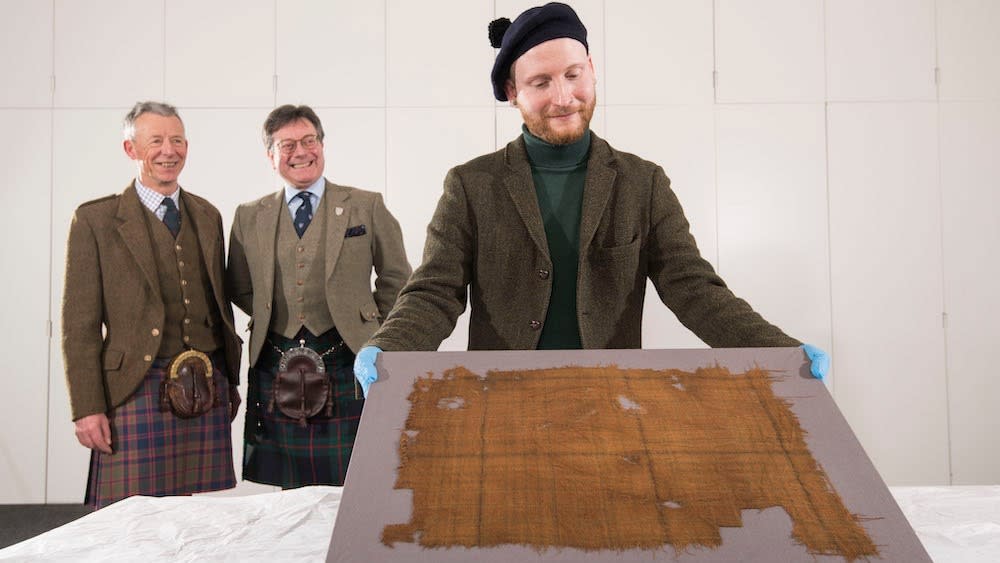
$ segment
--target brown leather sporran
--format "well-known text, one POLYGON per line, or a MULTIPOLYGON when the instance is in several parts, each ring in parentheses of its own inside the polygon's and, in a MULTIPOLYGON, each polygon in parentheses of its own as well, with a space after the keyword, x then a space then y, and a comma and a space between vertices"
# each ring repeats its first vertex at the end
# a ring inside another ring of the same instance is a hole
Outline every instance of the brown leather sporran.
POLYGON ((285 415, 297 421, 303 427, 307 426, 307 420, 325 410, 325 417, 331 417, 333 404, 331 383, 321 356, 304 345, 304 341, 300 341, 300 347, 290 349, 283 353, 279 362, 278 371, 272 385, 272 392, 268 412, 273 412, 275 406, 285 415))
POLYGON ((164 412, 171 411, 180 418, 195 418, 207 412, 220 403, 217 395, 213 379, 213 369, 211 361, 204 353, 194 350, 188 350, 176 356, 169 365, 160 388, 160 410, 164 412))

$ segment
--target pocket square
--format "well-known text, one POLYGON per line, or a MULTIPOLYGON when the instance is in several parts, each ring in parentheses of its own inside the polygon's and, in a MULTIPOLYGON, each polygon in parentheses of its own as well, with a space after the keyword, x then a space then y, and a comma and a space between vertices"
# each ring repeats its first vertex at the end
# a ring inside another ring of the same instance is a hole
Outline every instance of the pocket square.
POLYGON ((366 233, 366 228, 364 224, 359 225, 350 227, 346 230, 345 237, 346 238, 365 235, 366 233))

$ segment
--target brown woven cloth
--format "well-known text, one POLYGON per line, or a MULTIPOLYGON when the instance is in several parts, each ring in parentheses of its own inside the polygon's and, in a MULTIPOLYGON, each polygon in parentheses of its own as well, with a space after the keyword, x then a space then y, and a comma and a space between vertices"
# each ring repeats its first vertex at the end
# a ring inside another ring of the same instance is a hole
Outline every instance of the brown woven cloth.
POLYGON ((400 439, 400 465, 395 489, 412 489, 413 508, 410 522, 386 525, 382 533, 382 543, 417 542, 424 547, 523 545, 540 550, 557 547, 608 551, 721 546, 720 527, 741 527, 741 510, 782 506, 793 522, 792 537, 811 553, 857 559, 879 554, 857 516, 850 513, 809 451, 801 427, 788 402, 775 396, 771 388, 773 375, 760 369, 734 375, 721 367, 684 371, 572 366, 542 370, 490 371, 483 377, 458 366, 442 375, 417 378, 409 398, 412 407, 400 439))

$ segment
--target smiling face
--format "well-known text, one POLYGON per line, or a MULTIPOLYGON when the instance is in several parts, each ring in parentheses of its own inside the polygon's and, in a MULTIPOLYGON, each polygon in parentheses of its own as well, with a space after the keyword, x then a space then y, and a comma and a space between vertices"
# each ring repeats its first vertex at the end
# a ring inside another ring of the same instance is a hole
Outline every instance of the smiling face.
POLYGON ((273 167, 289 185, 301 189, 307 188, 314 183, 322 176, 325 164, 322 141, 318 140, 316 128, 305 118, 288 123, 273 133, 273 142, 267 153, 273 167))
POLYGON ((165 195, 173 193, 178 187, 177 180, 185 164, 188 145, 181 120, 175 116, 168 117, 148 112, 140 115, 135 119, 135 138, 124 140, 124 151, 136 163, 139 180, 143 185, 165 195))
POLYGON ((588 128, 596 105, 595 76, 592 62, 583 44, 571 38, 558 38, 541 43, 526 52, 514 62, 506 88, 507 97, 520 111, 526 126, 533 135, 555 145, 568 144, 580 139, 588 128))

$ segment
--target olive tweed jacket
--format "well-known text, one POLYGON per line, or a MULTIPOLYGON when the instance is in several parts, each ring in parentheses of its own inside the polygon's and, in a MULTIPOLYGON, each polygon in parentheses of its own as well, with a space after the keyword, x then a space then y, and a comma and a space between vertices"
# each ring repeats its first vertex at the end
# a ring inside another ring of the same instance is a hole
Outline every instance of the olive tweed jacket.
MULTIPOLYGON (((446 176, 443 193, 428 229, 422 264, 409 279, 388 319, 368 343, 388 351, 436 349, 451 332, 470 298, 469 350, 536 349, 549 302, 552 264, 523 139, 519 137, 501 150, 453 168, 446 176)), ((639 348, 646 279, 651 279, 661 299, 687 328, 712 347, 764 347, 800 344, 763 319, 747 303, 734 295, 699 253, 683 211, 662 167, 615 149, 596 135, 592 135, 580 224, 580 258, 577 285, 577 315, 584 349, 639 348)))
MULTIPOLYGON (((339 333, 349 347, 356 352, 374 332, 392 307, 411 270, 405 254, 401 230, 398 223, 385 206, 381 194, 326 182, 324 194, 326 217, 325 291, 330 314, 339 333), (377 275, 373 292, 371 278, 373 269, 377 275), (346 237, 348 228, 357 231, 346 237)), ((267 335, 274 298, 275 258, 279 213, 289 213, 283 190, 237 207, 232 227, 227 274, 227 287, 234 304, 251 316, 251 333, 249 347, 249 363, 255 365, 267 335)))
MULTIPOLYGON (((74 213, 69 231, 62 313, 62 341, 66 376, 74 420, 91 414, 107 412, 127 400, 143 380, 160 346, 165 315, 153 250, 144 209, 132 182, 122 193, 81 204, 74 213)), ((238 383, 241 342, 235 331, 232 310, 224 291, 224 244, 221 217, 217 209, 204 199, 181 189, 181 197, 186 214, 182 218, 195 228, 203 258, 203 267, 211 283, 205 294, 217 304, 223 321, 227 377, 232 384, 238 383)))

